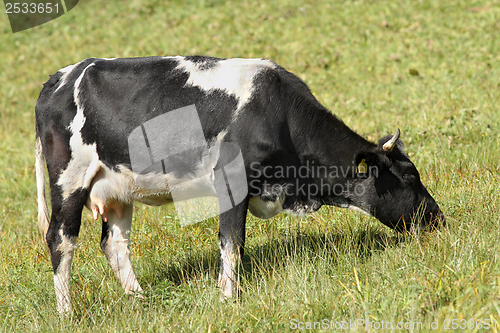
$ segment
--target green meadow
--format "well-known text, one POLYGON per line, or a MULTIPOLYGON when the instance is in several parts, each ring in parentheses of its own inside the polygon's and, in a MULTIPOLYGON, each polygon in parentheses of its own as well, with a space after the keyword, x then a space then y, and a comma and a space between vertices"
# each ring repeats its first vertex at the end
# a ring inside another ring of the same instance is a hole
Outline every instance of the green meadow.
POLYGON ((6 13, 0 13, 0 332, 285 332, 290 331, 399 332, 499 332, 500 323, 500 0, 299 1, 246 1, 198 0, 176 1, 136 0, 108 1, 82 0, 72 11, 49 23, 13 35, 6 13), (84 211, 81 231, 72 268, 73 315, 63 319, 57 315, 49 254, 36 226, 37 208, 34 163, 35 122, 34 107, 43 83, 59 69, 88 57, 125 57, 193 54, 221 57, 269 58, 305 80, 318 100, 359 134, 373 141, 400 128, 407 152, 419 170, 423 182, 447 216, 447 227, 433 233, 414 235, 399 235, 376 220, 348 210, 325 206, 314 214, 301 218, 283 214, 265 221, 248 215, 241 299, 231 302, 220 302, 217 284, 219 261, 217 217, 182 228, 172 205, 154 208, 137 204, 132 227, 132 260, 146 299, 126 297, 99 247, 102 222, 93 220, 89 211, 84 211))

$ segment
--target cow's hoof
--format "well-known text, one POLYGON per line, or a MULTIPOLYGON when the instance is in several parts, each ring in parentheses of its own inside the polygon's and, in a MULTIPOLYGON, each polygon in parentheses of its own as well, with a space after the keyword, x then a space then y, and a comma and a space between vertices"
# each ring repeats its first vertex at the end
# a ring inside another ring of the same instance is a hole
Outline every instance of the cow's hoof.
POLYGON ((145 300, 145 296, 144 296, 142 291, 136 291, 132 292, 129 292, 128 294, 129 298, 137 299, 142 301, 145 300))

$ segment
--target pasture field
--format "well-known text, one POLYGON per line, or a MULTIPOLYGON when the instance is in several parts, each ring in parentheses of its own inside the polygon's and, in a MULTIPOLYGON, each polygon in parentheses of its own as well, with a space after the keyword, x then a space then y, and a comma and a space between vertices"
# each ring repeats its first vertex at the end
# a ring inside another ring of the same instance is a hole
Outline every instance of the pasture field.
POLYGON ((0 332, 122 332, 133 331, 174 332, 274 332, 299 331, 446 332, 450 331, 499 332, 500 320, 500 1, 458 0, 341 1, 283 0, 262 2, 205 0, 169 1, 139 0, 104 1, 82 0, 70 13, 41 26, 12 35, 6 13, 0 16, 0 332), (318 99, 353 129, 373 141, 400 128, 409 155, 421 173, 422 180, 447 216, 447 227, 435 233, 418 235, 398 235, 374 219, 330 206, 304 218, 283 215, 264 221, 249 215, 242 287, 244 291, 240 301, 221 303, 217 287, 218 259, 217 218, 181 228, 172 205, 158 208, 137 205, 132 228, 132 260, 146 297, 143 301, 125 296, 99 247, 101 227, 86 209, 72 270, 73 316, 61 320, 56 313, 51 266, 46 245, 42 242, 35 222, 37 213, 34 162, 34 107, 43 82, 59 69, 88 57, 119 57, 199 54, 222 57, 269 57, 306 81, 318 99))

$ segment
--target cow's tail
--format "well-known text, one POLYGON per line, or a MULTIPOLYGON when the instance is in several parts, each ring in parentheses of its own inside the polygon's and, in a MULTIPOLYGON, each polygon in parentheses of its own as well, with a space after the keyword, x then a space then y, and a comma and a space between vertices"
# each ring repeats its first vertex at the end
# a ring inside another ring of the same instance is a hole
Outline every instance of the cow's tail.
POLYGON ((42 236, 42 238, 45 242, 45 237, 47 233, 49 225, 49 213, 45 193, 45 159, 43 153, 43 149, 40 137, 37 135, 36 139, 35 156, 36 160, 35 164, 36 178, 37 189, 38 211, 38 226, 42 236))

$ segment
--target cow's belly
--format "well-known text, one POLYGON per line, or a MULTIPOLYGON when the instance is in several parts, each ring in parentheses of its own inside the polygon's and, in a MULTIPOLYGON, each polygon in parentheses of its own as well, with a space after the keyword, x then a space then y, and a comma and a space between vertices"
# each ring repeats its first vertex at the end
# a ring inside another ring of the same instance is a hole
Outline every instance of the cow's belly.
POLYGON ((178 179, 171 175, 154 173, 143 175, 138 175, 125 167, 119 167, 120 172, 114 171, 103 165, 96 174, 92 181, 86 205, 92 212, 95 220, 100 214, 106 222, 108 218, 108 214, 112 209, 121 218, 124 205, 137 201, 149 205, 157 206, 169 203, 175 200, 185 200, 198 197, 215 196, 215 190, 211 181, 210 175, 206 175, 190 178, 178 179))

